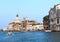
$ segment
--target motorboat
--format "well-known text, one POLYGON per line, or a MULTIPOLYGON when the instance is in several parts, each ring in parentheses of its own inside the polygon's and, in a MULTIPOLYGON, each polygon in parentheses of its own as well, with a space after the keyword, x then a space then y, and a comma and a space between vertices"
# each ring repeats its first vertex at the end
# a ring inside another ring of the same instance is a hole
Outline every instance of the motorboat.
POLYGON ((8 35, 12 35, 12 32, 8 32, 8 35))
POLYGON ((45 30, 45 32, 51 32, 51 30, 45 30))

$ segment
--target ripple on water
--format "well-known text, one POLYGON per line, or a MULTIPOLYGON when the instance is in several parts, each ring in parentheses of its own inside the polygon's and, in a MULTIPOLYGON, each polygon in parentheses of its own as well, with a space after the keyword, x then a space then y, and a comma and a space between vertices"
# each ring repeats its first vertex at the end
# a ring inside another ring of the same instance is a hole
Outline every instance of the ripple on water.
POLYGON ((8 36, 7 32, 1 32, 0 35, 0 42, 60 42, 60 32, 53 32, 49 33, 43 32, 24 32, 26 33, 20 32, 12 32, 14 33, 10 36, 8 36))

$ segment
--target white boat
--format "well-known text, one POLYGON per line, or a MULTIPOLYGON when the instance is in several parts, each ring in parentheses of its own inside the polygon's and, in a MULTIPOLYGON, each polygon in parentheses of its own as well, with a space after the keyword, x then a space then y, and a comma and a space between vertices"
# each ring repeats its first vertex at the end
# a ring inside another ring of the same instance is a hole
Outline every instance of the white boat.
POLYGON ((51 32, 51 30, 45 30, 45 32, 51 32))
POLYGON ((8 35, 12 35, 12 32, 8 32, 8 35))

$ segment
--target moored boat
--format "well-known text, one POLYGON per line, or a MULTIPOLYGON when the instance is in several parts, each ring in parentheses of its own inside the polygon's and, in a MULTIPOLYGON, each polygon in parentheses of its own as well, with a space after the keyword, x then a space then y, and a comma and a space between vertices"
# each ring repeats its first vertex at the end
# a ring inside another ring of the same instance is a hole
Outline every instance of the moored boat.
POLYGON ((51 32, 51 30, 45 30, 45 32, 51 32))
POLYGON ((8 35, 12 35, 12 32, 8 32, 8 35))

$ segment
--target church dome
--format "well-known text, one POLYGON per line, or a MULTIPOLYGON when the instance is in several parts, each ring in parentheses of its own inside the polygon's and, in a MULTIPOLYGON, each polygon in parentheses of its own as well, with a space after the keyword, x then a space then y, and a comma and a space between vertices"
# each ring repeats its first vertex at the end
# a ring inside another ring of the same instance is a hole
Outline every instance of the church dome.
POLYGON ((14 20, 15 23, 21 23, 20 18, 19 20, 19 15, 17 14, 14 20))

